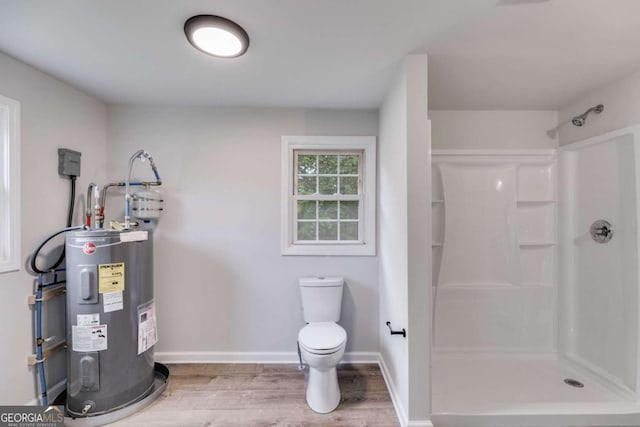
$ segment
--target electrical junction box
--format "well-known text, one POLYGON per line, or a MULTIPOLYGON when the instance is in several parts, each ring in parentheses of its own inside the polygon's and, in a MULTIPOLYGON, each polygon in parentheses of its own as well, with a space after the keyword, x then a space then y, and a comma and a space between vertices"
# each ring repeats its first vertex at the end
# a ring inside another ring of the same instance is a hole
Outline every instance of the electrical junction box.
POLYGON ((80 176, 81 154, 80 152, 64 148, 59 148, 58 151, 59 158, 59 162, 58 169, 59 175, 68 176, 73 176, 77 177, 80 176))

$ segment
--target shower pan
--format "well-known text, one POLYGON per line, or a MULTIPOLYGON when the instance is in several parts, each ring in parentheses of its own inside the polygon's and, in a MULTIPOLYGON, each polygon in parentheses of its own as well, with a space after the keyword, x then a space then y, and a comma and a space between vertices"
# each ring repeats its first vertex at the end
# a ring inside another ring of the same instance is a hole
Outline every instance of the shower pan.
POLYGON ((434 150, 432 155, 433 265, 434 329, 432 347, 432 420, 436 426, 640 426, 640 306, 638 245, 640 125, 564 146, 555 150, 434 150))

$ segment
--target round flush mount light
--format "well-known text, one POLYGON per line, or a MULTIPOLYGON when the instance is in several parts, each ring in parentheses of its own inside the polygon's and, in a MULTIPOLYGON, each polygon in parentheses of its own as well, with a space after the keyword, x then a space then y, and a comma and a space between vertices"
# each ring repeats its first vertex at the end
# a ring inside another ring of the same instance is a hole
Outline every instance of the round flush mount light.
POLYGON ((249 37, 245 30, 233 21, 219 16, 209 15, 198 15, 190 18, 185 22, 184 28, 185 34, 189 42, 197 49, 212 56, 228 58, 233 58, 243 55, 247 50, 249 46, 249 37))

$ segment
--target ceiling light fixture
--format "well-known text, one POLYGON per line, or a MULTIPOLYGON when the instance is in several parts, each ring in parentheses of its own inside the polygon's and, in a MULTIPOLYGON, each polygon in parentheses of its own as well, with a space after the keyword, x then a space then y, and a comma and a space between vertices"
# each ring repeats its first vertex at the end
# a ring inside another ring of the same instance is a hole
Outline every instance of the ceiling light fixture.
POLYGON ((217 57, 232 58, 243 55, 247 50, 249 46, 249 37, 244 29, 234 22, 223 17, 211 15, 198 15, 190 18, 185 22, 184 28, 185 34, 189 42, 197 49, 203 52, 217 57))

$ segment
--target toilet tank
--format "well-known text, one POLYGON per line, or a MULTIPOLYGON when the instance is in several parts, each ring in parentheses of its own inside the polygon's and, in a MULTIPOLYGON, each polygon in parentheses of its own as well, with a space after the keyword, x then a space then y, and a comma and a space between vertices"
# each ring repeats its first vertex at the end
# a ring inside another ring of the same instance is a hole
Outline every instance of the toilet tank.
POLYGON ((301 294, 304 321, 308 323, 317 322, 338 322, 340 317, 344 278, 340 277, 308 277, 299 279, 299 286, 301 294))

